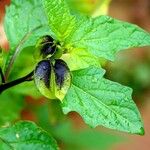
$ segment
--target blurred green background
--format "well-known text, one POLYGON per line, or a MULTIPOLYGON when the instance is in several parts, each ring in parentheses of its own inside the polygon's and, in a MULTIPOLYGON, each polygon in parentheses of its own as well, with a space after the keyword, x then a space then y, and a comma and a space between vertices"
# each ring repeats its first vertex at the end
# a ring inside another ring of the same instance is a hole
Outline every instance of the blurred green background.
MULTIPOLYGON (((24 83, 7 91, 0 96, 0 126, 6 126, 15 122, 21 119, 24 120, 31 120, 35 122, 50 133, 57 139, 60 149, 65 150, 142 150, 149 150, 150 148, 150 108, 150 51, 148 47, 143 48, 133 49, 120 52, 117 56, 115 62, 105 62, 104 67, 107 71, 106 78, 113 80, 133 88, 133 97, 142 115, 144 121, 146 134, 143 136, 131 135, 115 131, 101 127, 97 127, 96 129, 92 129, 86 125, 84 123, 81 117, 77 114, 73 112, 66 116, 62 113, 59 101, 51 101, 43 98, 35 88, 33 82, 29 83, 24 83)), ((80 13, 83 15, 88 15, 94 17, 107 14, 115 18, 134 23, 150 32, 150 0, 76 0, 67 0, 72 12, 80 13)), ((23 51, 17 59, 12 72, 10 76, 10 80, 17 78, 29 72, 34 66, 34 61, 32 55, 34 47, 23 51)), ((0 45, 8 51, 9 47, 3 28, 3 19, 5 12, 5 6, 10 4, 10 0, 0 0, 0 45)))

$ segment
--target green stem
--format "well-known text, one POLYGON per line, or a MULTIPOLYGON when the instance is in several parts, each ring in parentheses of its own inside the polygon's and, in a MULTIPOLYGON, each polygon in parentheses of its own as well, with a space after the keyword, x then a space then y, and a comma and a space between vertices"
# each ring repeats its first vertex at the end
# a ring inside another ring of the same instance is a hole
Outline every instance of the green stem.
POLYGON ((25 76, 16 80, 6 83, 0 85, 0 94, 4 91, 12 87, 27 81, 32 81, 33 80, 32 76, 33 78, 34 71, 32 71, 32 72, 25 76))
POLYGON ((33 30, 29 32, 25 35, 17 46, 15 50, 15 51, 11 57, 5 71, 4 77, 5 75, 5 80, 7 80, 12 67, 16 58, 20 52, 21 50, 22 45, 26 42, 26 41, 32 34, 34 32, 40 28, 44 26, 39 26, 33 29, 33 30))

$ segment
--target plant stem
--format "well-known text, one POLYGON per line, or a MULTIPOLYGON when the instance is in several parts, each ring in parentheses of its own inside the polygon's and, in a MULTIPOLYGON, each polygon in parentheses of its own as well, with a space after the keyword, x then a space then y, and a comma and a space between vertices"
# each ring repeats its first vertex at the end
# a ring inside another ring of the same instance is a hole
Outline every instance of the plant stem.
POLYGON ((2 68, 0 66, 0 74, 2 82, 3 83, 5 83, 5 78, 3 74, 2 68))
POLYGON ((41 26, 43 25, 39 26, 35 28, 29 32, 25 35, 17 46, 15 50, 15 51, 11 57, 5 70, 5 75, 4 73, 5 77, 5 79, 6 81, 8 77, 12 67, 16 58, 20 52, 21 50, 21 48, 26 41, 32 34, 34 32, 40 28, 44 26, 41 26))
POLYGON ((27 81, 31 81, 34 79, 32 77, 34 73, 34 71, 33 71, 27 75, 23 77, 10 82, 2 84, 1 86, 0 84, 0 94, 4 91, 12 87, 27 81))

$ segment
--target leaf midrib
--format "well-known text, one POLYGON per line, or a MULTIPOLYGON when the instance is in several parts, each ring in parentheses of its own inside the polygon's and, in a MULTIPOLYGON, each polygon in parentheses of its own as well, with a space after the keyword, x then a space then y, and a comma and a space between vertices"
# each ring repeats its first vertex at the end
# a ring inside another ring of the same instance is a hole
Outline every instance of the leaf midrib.
MULTIPOLYGON (((105 104, 98 99, 94 96, 83 89, 82 89, 73 83, 72 84, 72 85, 79 89, 79 90, 84 92, 85 93, 86 93, 94 98, 94 99, 99 100, 100 103, 109 110, 115 114, 120 117, 120 118, 125 120, 136 128, 136 126, 131 122, 127 119, 122 116, 114 111, 114 110, 110 108, 105 104)), ((95 104, 97 105, 96 101, 95 104)))

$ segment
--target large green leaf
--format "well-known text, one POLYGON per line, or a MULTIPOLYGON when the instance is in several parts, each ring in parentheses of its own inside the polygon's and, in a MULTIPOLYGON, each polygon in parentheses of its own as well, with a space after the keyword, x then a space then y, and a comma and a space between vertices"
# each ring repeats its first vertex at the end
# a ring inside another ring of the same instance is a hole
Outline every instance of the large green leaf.
POLYGON ((46 34, 52 34, 49 27, 47 26, 48 24, 47 19, 43 10, 42 6, 41 1, 35 0, 25 0, 27 1, 21 0, 12 0, 10 6, 6 8, 6 13, 4 23, 5 32, 10 45, 11 49, 7 58, 5 69, 6 73, 10 68, 7 67, 11 65, 12 65, 15 59, 23 48, 28 46, 32 46, 35 45, 36 42, 39 37, 46 34))
POLYGON ((71 32, 75 24, 75 16, 71 15, 69 8, 65 0, 43 0, 43 4, 46 11, 47 17, 48 17, 49 25, 51 29, 56 35, 56 36, 58 39, 59 40, 64 40, 71 32))
POLYGON ((98 125, 102 125, 109 128, 116 129, 132 133, 140 134, 144 134, 144 131, 140 115, 136 106, 131 97, 132 91, 130 88, 126 87, 114 82, 107 80, 103 78, 104 72, 102 69, 91 67, 93 68, 82 69, 84 70, 74 71, 73 74, 72 85, 68 93, 63 101, 62 107, 65 114, 71 111, 75 111, 79 113, 83 118, 86 123, 93 127, 95 127, 98 125))
POLYGON ((102 57, 111 60, 113 60, 116 53, 121 50, 129 48, 137 47, 146 46, 150 45, 150 34, 146 32, 142 29, 135 25, 114 19, 108 16, 99 16, 101 17, 84 19, 77 20, 78 22, 76 26, 72 31, 69 37, 66 39, 67 47, 71 47, 75 48, 84 49, 91 53, 92 54, 98 57, 102 57))
POLYGON ((0 149, 3 150, 1 149, 6 150, 25 150, 29 149, 36 150, 38 149, 43 150, 56 150, 58 149, 57 145, 55 141, 50 135, 40 128, 35 124, 31 122, 27 122, 24 121, 20 122, 19 122, 12 126, 7 128, 1 128, 0 131, 0 142, 1 140, 0 149))
MULTIPOLYGON (((66 61, 70 69, 70 70, 74 71, 72 70, 77 70, 89 67, 90 66, 100 66, 100 58, 99 58, 96 56, 91 55, 91 53, 86 50, 88 49, 81 48, 77 47, 79 48, 72 47, 72 46, 68 44, 67 46, 67 41, 65 41, 65 48, 67 51, 67 53, 63 54, 61 58, 62 59, 66 61)), ((87 20, 87 19, 88 18, 79 16, 77 17, 76 18, 76 26, 80 26, 81 24, 87 20)))
POLYGON ((88 66, 97 64, 99 63, 97 58, 103 58, 113 60, 117 52, 124 49, 136 47, 146 46, 150 45, 150 34, 145 31, 139 27, 126 22, 120 21, 112 18, 108 16, 102 16, 95 18, 90 18, 83 16, 79 14, 71 14, 70 10, 68 6, 65 2, 65 0, 49 0, 43 1, 44 7, 48 16, 49 25, 52 30, 56 35, 57 39, 59 40, 65 51, 65 53, 62 58, 69 63, 71 70, 75 70, 88 67, 88 66), (77 66, 73 65, 77 61, 77 66), (81 62, 84 64, 82 68, 81 62), (93 61, 91 60, 96 59, 93 61))

